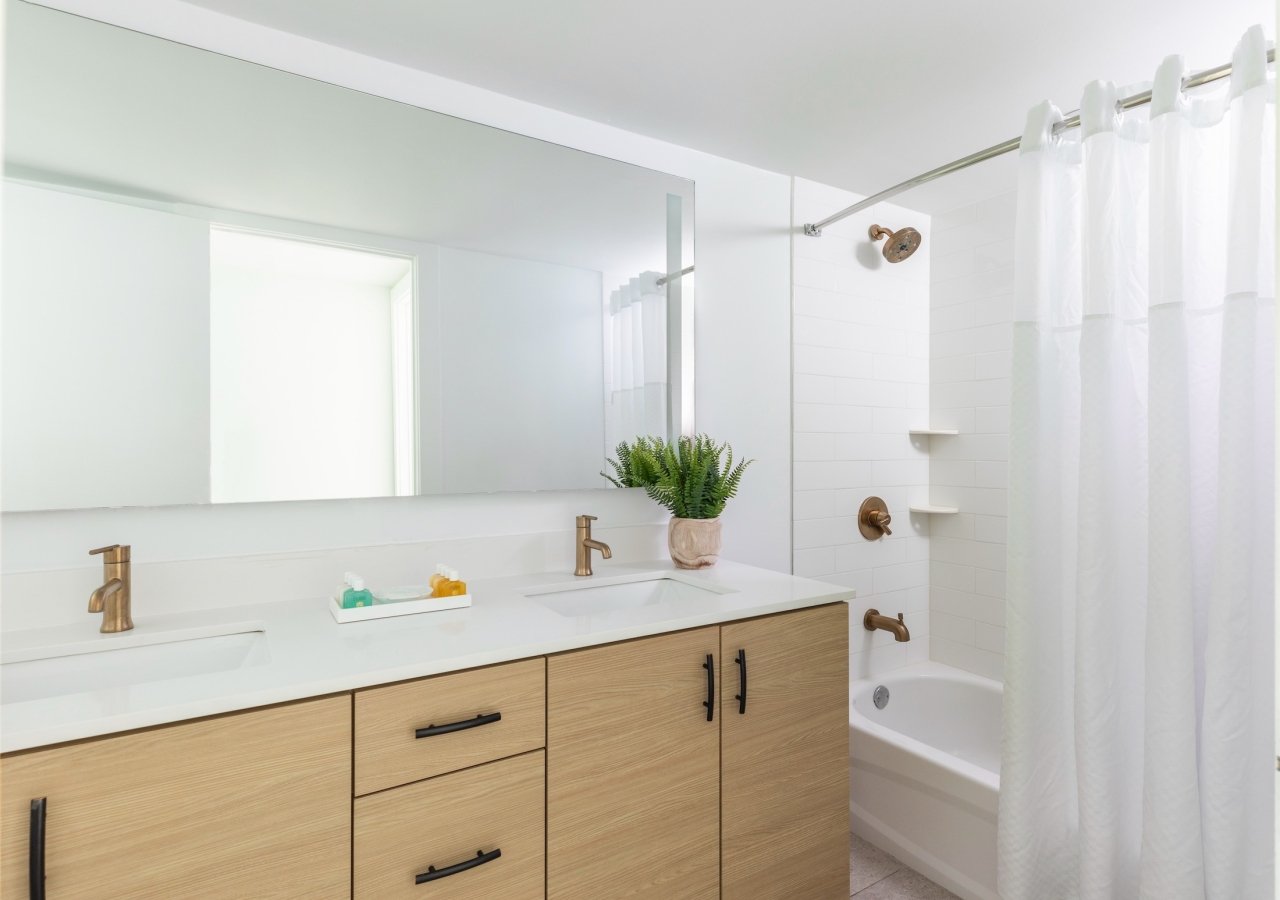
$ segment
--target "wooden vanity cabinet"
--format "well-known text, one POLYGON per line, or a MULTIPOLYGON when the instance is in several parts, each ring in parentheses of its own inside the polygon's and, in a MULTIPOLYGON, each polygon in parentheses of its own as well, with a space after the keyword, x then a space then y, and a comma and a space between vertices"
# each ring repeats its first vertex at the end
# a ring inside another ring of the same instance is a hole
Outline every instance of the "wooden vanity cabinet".
POLYGON ((719 896, 720 720, 718 694, 712 689, 720 643, 717 626, 565 653, 548 659, 547 768, 547 900, 602 900, 620 896, 632 900, 716 900, 719 896))
POLYGON ((842 603, 517 661, 345 694, 7 755, 0 760, 0 896, 29 898, 32 849, 43 847, 47 900, 122 898, 233 900, 268 898, 508 898, 512 900, 843 900, 848 894, 848 607, 842 603), (44 798, 43 842, 38 839, 32 803, 44 798))
POLYGON ((15 900, 40 895, 30 892, 32 801, 45 797, 44 843, 45 895, 51 900, 90 898, 241 900, 248 898, 340 898, 350 897, 351 757, 351 696, 344 695, 234 714, 6 756, 0 763, 0 895, 15 900))
POLYGON ((721 811, 722 899, 727 900, 843 900, 849 895, 848 608, 844 603, 723 625, 721 629, 721 811))

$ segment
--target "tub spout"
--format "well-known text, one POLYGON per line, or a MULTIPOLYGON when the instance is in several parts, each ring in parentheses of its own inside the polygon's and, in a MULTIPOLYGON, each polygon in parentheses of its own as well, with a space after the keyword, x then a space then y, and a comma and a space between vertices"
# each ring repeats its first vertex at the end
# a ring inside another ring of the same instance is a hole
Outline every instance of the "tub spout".
POLYGON ((903 614, 899 613, 896 619, 882 615, 875 609, 867 609, 863 620, 864 628, 869 631, 884 630, 893 633, 897 642, 906 642, 910 640, 910 633, 903 620, 903 614))

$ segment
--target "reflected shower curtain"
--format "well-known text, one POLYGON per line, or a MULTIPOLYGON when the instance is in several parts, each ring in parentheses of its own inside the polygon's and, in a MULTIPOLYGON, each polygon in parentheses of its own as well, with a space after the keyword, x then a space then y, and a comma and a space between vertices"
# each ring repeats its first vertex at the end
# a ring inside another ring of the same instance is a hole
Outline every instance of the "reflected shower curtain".
POLYGON ((1033 109, 1021 139, 1010 459, 1007 634, 998 877, 1003 900, 1262 900, 1273 896, 1274 388, 1274 109, 1261 28, 1254 28, 1237 46, 1229 88, 1194 97, 1181 92, 1182 62, 1170 57, 1157 71, 1150 108, 1116 114, 1117 87, 1097 82, 1085 90, 1079 132, 1052 135, 1059 113, 1048 103, 1033 109))
POLYGON ((630 441, 640 435, 668 436, 667 297, 665 288, 657 284, 660 273, 645 272, 611 293, 609 304, 610 363, 610 383, 608 417, 608 447, 611 451, 619 441, 630 441))

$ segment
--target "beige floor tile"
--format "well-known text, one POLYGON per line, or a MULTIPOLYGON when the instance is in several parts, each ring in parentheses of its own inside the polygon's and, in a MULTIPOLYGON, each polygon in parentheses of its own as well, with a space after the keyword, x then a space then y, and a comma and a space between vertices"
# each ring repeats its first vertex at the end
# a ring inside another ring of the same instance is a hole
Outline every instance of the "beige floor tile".
POLYGON ((855 894, 892 874, 902 868, 902 864, 894 858, 856 835, 851 835, 851 853, 850 860, 851 882, 851 893, 855 894))
POLYGON ((935 884, 920 874, 908 868, 902 867, 896 872, 868 887, 856 894, 857 900, 958 900, 955 895, 935 884))

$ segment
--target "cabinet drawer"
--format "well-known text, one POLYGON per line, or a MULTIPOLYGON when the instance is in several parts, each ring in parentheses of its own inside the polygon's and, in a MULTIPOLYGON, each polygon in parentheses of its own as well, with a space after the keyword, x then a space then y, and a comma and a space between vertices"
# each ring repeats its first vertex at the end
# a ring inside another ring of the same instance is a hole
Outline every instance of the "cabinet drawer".
POLYGON ((355 697, 355 738, 354 791, 358 796, 540 748, 545 744, 545 660, 537 658, 358 692, 355 697))
POLYGON ((544 754, 541 750, 354 800, 354 900, 494 900, 539 900, 544 897, 545 876, 544 857, 544 754), (419 883, 418 879, 430 873, 435 878, 419 883))

